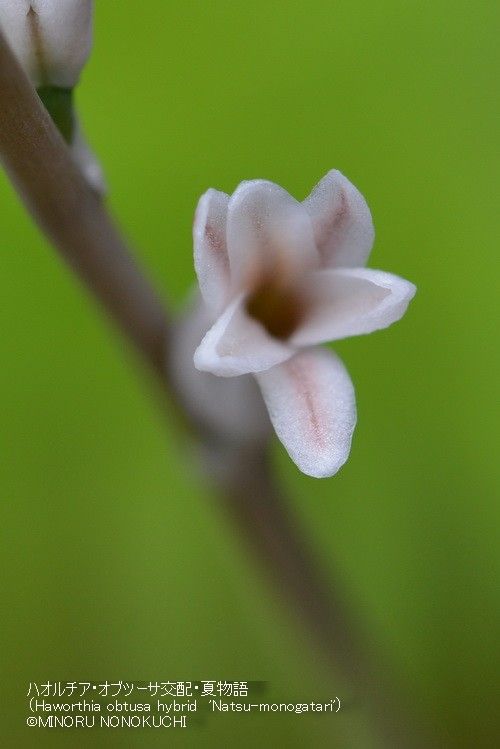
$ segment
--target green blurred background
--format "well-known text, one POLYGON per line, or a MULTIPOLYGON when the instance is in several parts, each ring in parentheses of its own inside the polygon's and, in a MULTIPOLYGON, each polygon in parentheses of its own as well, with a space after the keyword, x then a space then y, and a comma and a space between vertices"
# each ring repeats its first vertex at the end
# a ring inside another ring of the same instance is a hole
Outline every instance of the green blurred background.
MULTIPOLYGON (((329 168, 339 167, 368 197, 378 234, 371 264, 415 281, 419 292, 402 322, 389 330, 338 345, 357 389, 359 420, 350 460, 337 477, 320 482, 300 475, 278 447, 275 459, 298 512, 328 566, 339 571, 374 640, 392 654, 416 704, 438 732, 442 747, 493 747, 498 693, 500 602, 497 384, 500 358, 497 343, 499 251, 499 5, 493 1, 371 2, 312 0, 308 2, 97 1, 94 53, 83 77, 77 98, 85 129, 106 170, 113 209, 161 289, 178 305, 193 282, 191 223, 197 197, 210 185, 230 192, 244 178, 269 177, 301 199, 329 168)), ((333 718, 302 716, 212 718, 202 727, 177 732, 31 731, 24 727, 27 683, 35 680, 228 679, 269 681, 269 696, 282 701, 332 697, 321 660, 274 598, 217 508, 190 471, 174 425, 165 425, 148 388, 149 380, 119 336, 35 229, 3 175, 0 184, 3 257, 0 389, 3 439, 1 466, 2 670, 2 730, 5 747, 197 746, 284 747, 373 747, 374 739, 362 711, 352 706, 333 718)), ((346 694, 340 679, 334 693, 346 694)))

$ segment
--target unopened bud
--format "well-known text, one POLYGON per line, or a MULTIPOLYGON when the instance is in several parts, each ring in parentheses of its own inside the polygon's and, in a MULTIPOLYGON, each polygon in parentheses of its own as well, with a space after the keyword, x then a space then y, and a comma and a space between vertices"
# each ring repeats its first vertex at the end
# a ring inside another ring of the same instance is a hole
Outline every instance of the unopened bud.
POLYGON ((36 88, 51 87, 70 89, 77 83, 80 73, 89 55, 92 41, 92 18, 93 4, 92 0, 0 0, 0 25, 12 49, 36 88))
POLYGON ((70 147, 74 159, 92 188, 101 195, 106 191, 102 170, 99 163, 84 139, 73 105, 73 90, 90 53, 92 41, 93 0, 0 0, 0 25, 14 53, 35 87, 39 96, 64 139, 70 147))

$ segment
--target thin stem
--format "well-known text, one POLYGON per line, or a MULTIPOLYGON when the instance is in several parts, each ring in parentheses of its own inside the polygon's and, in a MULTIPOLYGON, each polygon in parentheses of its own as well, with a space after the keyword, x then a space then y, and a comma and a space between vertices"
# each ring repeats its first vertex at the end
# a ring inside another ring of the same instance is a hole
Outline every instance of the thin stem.
MULTIPOLYGON (((168 380, 167 366, 169 319, 152 286, 138 269, 123 240, 100 200, 87 184, 71 157, 70 152, 0 32, 0 158, 28 209, 42 230, 157 374, 162 384, 182 411, 180 401, 168 380)), ((217 482, 218 491, 233 522, 277 588, 308 627, 321 647, 329 665, 349 681, 354 691, 370 702, 385 740, 385 747, 430 746, 411 741, 407 726, 402 726, 396 700, 380 698, 385 685, 376 673, 341 596, 332 594, 333 587, 327 581, 303 537, 298 524, 292 521, 289 504, 269 470, 265 446, 257 453, 238 452, 236 446, 230 462, 236 469, 217 482)), ((200 441, 209 439, 195 422, 190 425, 200 441)))
POLYGON ((241 452, 233 471, 218 487, 225 501, 224 507, 234 526, 238 529, 243 541, 270 577, 282 603, 288 604, 298 615, 329 669, 341 683, 345 683, 352 691, 351 700, 357 708, 367 713, 385 749, 392 747, 399 749, 431 749, 433 744, 426 732, 415 718, 415 710, 405 701, 404 690, 396 689, 397 680, 386 663, 382 664, 377 657, 377 646, 369 647, 367 638, 350 609, 339 583, 334 587, 331 573, 327 576, 304 535, 288 499, 276 481, 266 454, 259 452, 241 452))

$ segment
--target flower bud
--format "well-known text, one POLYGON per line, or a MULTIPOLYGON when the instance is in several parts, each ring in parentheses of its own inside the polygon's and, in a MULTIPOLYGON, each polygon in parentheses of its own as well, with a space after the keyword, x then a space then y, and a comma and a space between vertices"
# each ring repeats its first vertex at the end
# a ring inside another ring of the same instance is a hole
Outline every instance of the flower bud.
POLYGON ((36 88, 44 87, 73 88, 78 81, 80 73, 89 55, 92 41, 92 16, 93 4, 92 0, 0 0, 0 25, 12 49, 36 88))
POLYGON ((39 96, 64 139, 70 147, 73 158, 94 191, 102 195, 106 192, 103 174, 99 163, 87 144, 81 130, 73 105, 73 91, 90 52, 92 41, 93 0, 0 0, 0 25, 14 53, 35 87, 39 96))

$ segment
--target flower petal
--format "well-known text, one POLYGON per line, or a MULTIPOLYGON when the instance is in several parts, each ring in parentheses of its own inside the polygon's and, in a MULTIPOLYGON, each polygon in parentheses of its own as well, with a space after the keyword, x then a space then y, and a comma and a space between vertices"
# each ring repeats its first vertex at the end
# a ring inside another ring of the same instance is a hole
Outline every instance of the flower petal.
POLYGON ((171 349, 168 361, 168 366, 176 392, 179 396, 184 407, 194 421, 218 437, 230 440, 246 441, 265 440, 271 430, 269 419, 255 378, 250 375, 226 379, 196 369, 193 362, 193 356, 201 338, 213 320, 211 313, 198 293, 175 323, 171 340, 171 349))
POLYGON ((227 308, 204 337, 195 353, 194 362, 197 369, 221 376, 228 377, 263 371, 291 357, 296 352, 293 348, 271 337, 260 323, 248 316, 245 310, 245 298, 240 294, 227 308))
POLYGON ((324 267, 360 267, 365 265, 374 241, 374 229, 370 212, 365 200, 355 186, 338 170, 332 170, 319 182, 303 203, 311 217, 315 235, 315 239, 324 267))
POLYGON ((372 269, 357 268, 355 269, 326 269, 312 273, 309 282, 309 295, 312 301, 309 311, 299 328, 290 338, 290 344, 298 346, 306 346, 372 332, 387 327, 402 317, 417 289, 412 283, 392 274, 372 269))
POLYGON ((36 74, 37 72, 36 60, 32 50, 32 41, 27 20, 30 9, 30 4, 29 0, 13 0, 10 2, 0 2, 0 27, 12 50, 28 75, 32 78, 36 86, 40 82, 36 74))
MULTIPOLYGON (((41 83, 68 88, 74 87, 78 81, 80 73, 89 55, 92 44, 92 28, 93 0, 66 0, 62 3, 58 0, 32 0, 29 4, 35 15, 33 21, 38 25, 42 57, 42 61, 38 60, 41 83)), ((30 36, 34 35, 31 27, 30 36)))
POLYGON ((226 302, 229 289, 229 262, 226 241, 226 225, 229 196, 213 189, 209 189, 200 199, 196 211, 193 227, 194 249, 194 262, 201 292, 207 305, 218 312, 222 309, 226 302))
POLYGON ((233 289, 248 288, 256 284, 264 277, 277 277, 282 284, 299 276, 305 269, 319 266, 319 257, 315 246, 313 230, 309 216, 303 206, 278 185, 264 180, 254 180, 241 183, 231 197, 228 208, 227 239, 233 289))
POLYGON ((256 376, 269 412, 272 423, 278 436, 292 459, 303 473, 318 478, 334 475, 349 457, 352 436, 356 421, 355 397, 352 382, 341 360, 332 352, 319 348, 302 351, 284 363, 256 376))

